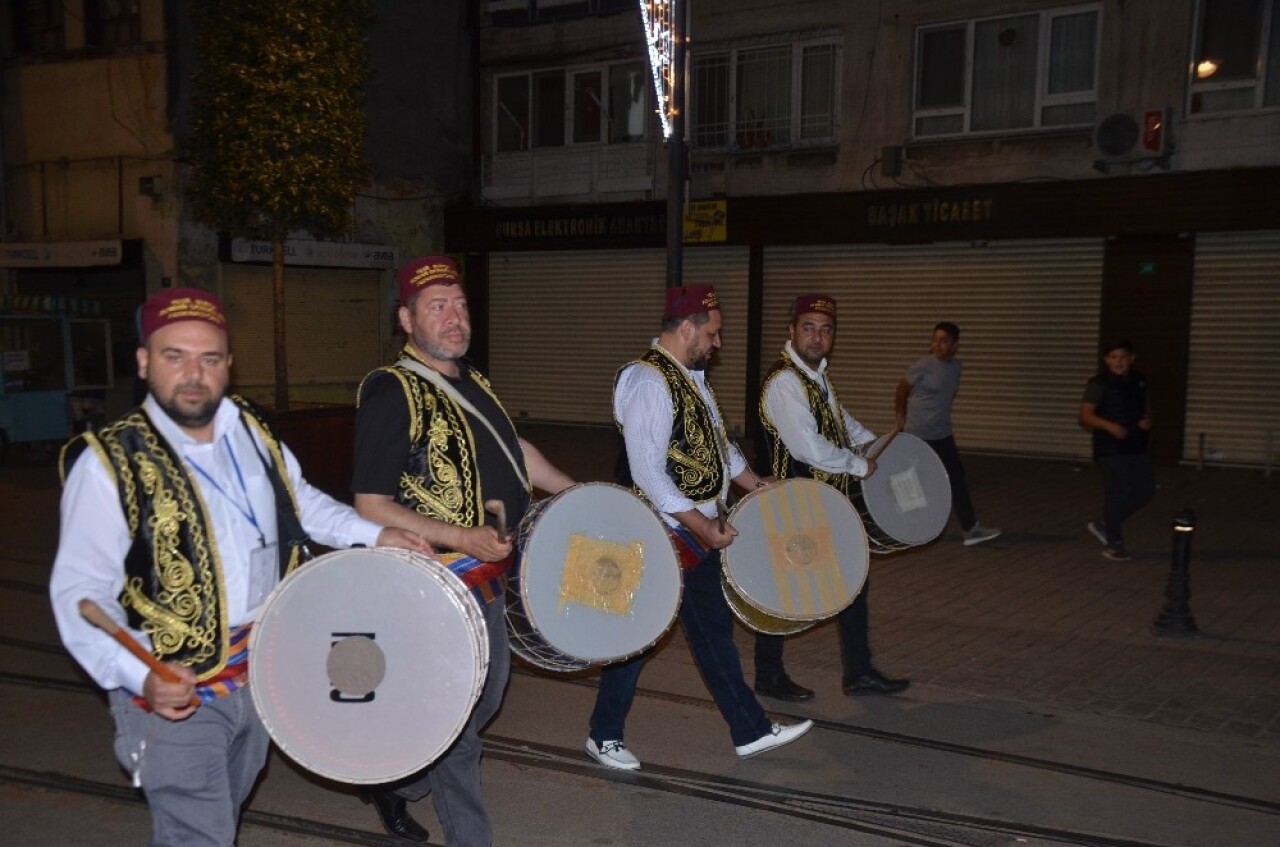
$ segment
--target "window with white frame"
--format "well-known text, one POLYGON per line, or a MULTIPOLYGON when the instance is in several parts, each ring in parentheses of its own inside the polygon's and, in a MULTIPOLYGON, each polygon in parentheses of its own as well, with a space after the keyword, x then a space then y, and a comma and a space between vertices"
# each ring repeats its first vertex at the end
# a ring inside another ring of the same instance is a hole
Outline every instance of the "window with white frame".
POLYGON ((494 79, 493 149, 497 154, 571 145, 632 142, 644 140, 649 112, 647 107, 648 71, 643 61, 582 68, 558 69, 498 76, 494 79))
POLYGON ((1199 0, 1192 56, 1189 113, 1196 114, 1250 110, 1280 106, 1280 4, 1273 0, 1199 0))
POLYGON ((696 147, 748 150, 833 142, 836 136, 840 48, 835 40, 818 40, 775 43, 701 52, 692 59, 689 91, 692 144, 696 147))
POLYGON ((923 27, 917 29, 913 123, 913 136, 922 137, 1002 132, 1091 125, 1095 116, 1101 8, 1097 3, 1002 17, 977 19, 923 27))

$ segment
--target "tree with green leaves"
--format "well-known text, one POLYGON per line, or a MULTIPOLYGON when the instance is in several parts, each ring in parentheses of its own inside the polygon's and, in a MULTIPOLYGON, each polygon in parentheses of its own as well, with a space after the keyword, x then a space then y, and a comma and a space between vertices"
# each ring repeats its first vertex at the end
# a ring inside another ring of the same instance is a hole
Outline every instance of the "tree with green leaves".
POLYGON ((284 271, 284 246, 288 233, 301 230, 321 239, 349 234, 353 198, 367 177, 365 92, 370 66, 364 28, 371 18, 368 0, 198 0, 193 15, 196 57, 190 151, 191 179, 187 193, 195 218, 227 235, 270 241, 273 246, 273 289, 276 410, 288 409, 284 271))

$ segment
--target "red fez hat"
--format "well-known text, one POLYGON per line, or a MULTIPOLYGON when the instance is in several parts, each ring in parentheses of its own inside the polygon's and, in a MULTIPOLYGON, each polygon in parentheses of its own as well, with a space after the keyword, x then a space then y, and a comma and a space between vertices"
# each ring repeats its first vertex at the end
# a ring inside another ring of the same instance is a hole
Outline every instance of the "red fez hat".
POLYGON ((663 320, 667 320, 719 309, 718 299, 713 286, 709 284, 697 284, 666 289, 663 320))
POLYGON ((456 264, 450 257, 442 255, 429 255, 414 260, 401 267, 396 276, 401 304, 405 304, 418 292, 432 285, 444 285, 461 284, 456 264))
POLYGON ((834 321, 837 316, 835 299, 827 295, 814 293, 799 296, 795 299, 791 316, 796 317, 808 313, 819 313, 829 315, 834 321))
POLYGON ((192 320, 207 322, 226 333, 228 329, 225 312, 221 300, 211 292, 195 288, 175 288, 162 290, 148 298, 140 308, 139 322, 141 338, 144 342, 156 331, 173 323, 192 320))

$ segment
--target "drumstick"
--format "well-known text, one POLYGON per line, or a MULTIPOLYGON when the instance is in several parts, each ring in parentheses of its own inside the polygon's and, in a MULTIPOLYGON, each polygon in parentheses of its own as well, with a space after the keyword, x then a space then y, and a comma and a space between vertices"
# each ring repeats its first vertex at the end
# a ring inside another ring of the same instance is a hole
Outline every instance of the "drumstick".
MULTIPOLYGON (((131 653, 143 662, 164 681, 172 683, 182 682, 173 671, 140 645, 125 629, 121 627, 92 600, 84 597, 77 606, 82 616, 89 622, 113 637, 131 653)), ((191 705, 200 706, 200 699, 192 694, 191 705)))
POLYGON ((888 447, 901 431, 901 428, 894 428, 879 446, 877 446, 866 458, 874 462, 888 447))
POLYGON ((484 506, 485 510, 495 518, 499 535, 504 539, 507 535, 507 526, 504 501, 494 499, 485 501, 484 506))
POLYGON ((723 534, 726 530, 728 511, 727 506, 723 499, 717 498, 716 502, 717 512, 717 522, 719 531, 723 534))

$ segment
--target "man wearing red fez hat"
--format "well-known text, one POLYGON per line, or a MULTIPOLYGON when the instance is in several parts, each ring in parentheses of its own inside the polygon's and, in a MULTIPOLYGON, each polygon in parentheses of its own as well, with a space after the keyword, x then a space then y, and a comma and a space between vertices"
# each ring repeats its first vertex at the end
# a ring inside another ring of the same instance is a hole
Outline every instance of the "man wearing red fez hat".
MULTIPOLYGON (((795 299, 788 334, 781 356, 766 376, 761 391, 760 412, 765 437, 762 444, 775 476, 782 478, 808 477, 818 479, 851 496, 854 481, 867 478, 876 471, 875 461, 862 455, 862 448, 874 441, 876 436, 859 422, 840 403, 825 371, 836 333, 836 301, 826 294, 807 294, 795 299)), ((887 678, 872 666, 868 632, 868 579, 852 602, 836 616, 843 664, 843 689, 846 695, 893 693, 908 688, 908 680, 887 678)), ((792 703, 812 699, 813 691, 790 680, 783 665, 783 636, 758 634, 755 643, 755 692, 792 703)))
MULTIPOLYGON (((509 674, 510 656, 504 613, 504 583, 514 547, 508 529, 518 524, 529 505, 532 486, 554 494, 574 483, 518 434, 486 378, 464 358, 472 335, 467 300, 455 262, 447 256, 426 256, 407 263, 397 274, 400 303, 397 318, 408 339, 397 362, 367 374, 359 389, 353 483, 356 508, 368 518, 422 534, 450 563, 482 604, 489 635, 489 667, 482 694, 459 737, 444 756, 422 772, 397 785, 376 787, 367 794, 388 833, 407 841, 426 842, 429 834, 409 813, 407 803, 431 793, 449 847, 489 847, 494 837, 480 789, 480 731, 499 709, 509 674)), ((414 723, 399 728, 408 736, 417 731, 414 723)))
POLYGON ((370 522, 307 483, 292 452, 283 444, 255 406, 227 392, 232 362, 225 309, 216 295, 199 289, 179 288, 157 292, 139 309, 138 373, 149 389, 142 405, 95 432, 76 436, 62 451, 60 470, 64 483, 59 544, 50 581, 50 595, 60 635, 68 651, 107 693, 116 726, 116 755, 146 796, 153 820, 152 844, 234 844, 240 810, 266 761, 270 741, 247 692, 250 628, 271 589, 305 559, 310 538, 330 546, 391 545, 429 553, 430 547, 419 535, 370 522), (88 599, 154 657, 148 665, 82 616, 80 604, 88 599))
MULTIPOLYGON (((679 613, 694 659, 729 728, 738 757, 747 758, 796 740, 813 726, 811 720, 788 726, 771 722, 743 678, 740 659, 733 638, 734 620, 721 587, 721 550, 731 544, 737 531, 716 519, 732 482, 748 490, 764 485, 726 434, 723 415, 706 380, 705 367, 720 344, 721 314, 714 289, 709 284, 667 289, 660 334, 649 351, 620 370, 614 386, 614 413, 625 444, 625 462, 620 463, 619 483, 635 488, 660 512, 684 553, 684 584, 679 613)), ((640 762, 624 743, 624 727, 645 659, 644 655, 603 668, 586 746, 589 755, 604 766, 624 770, 638 770, 640 762)))

